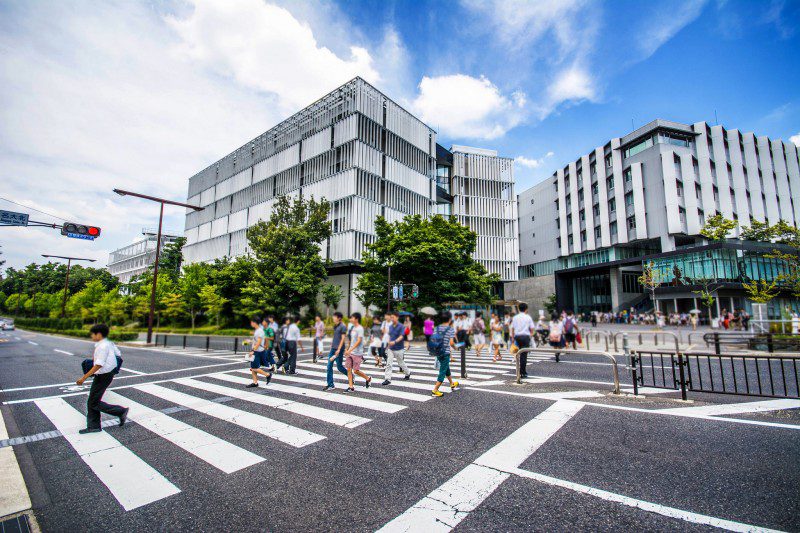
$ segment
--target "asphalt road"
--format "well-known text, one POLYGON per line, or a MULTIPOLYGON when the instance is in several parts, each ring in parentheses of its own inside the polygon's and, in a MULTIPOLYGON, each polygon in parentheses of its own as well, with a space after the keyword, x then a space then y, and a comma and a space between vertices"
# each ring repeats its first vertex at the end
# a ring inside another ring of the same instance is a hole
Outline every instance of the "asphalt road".
MULTIPOLYGON (((301 360, 297 376, 277 376, 270 385, 245 390, 248 378, 241 355, 198 350, 122 348, 126 371, 115 378, 106 400, 131 406, 131 422, 120 428, 110 419, 104 433, 79 437, 76 430, 84 424, 86 391, 72 388, 82 360, 92 347, 89 342, 18 331, 0 334, 0 405, 10 437, 0 447, 13 446, 31 496, 35 516, 44 531, 100 530, 375 531, 572 530, 576 531, 754 529, 800 530, 800 401, 696 394, 692 403, 679 402, 675 393, 645 388, 643 397, 611 395, 611 367, 601 358, 584 357, 556 364, 548 355, 533 356, 526 384, 515 385, 508 355, 500 365, 469 355, 465 386, 434 399, 428 392, 435 376, 431 360, 416 346, 407 355, 413 378, 406 383, 396 373, 391 387, 379 387, 380 370, 365 364, 376 385, 348 395, 337 372, 337 391, 322 394, 324 366, 301 360)), ((623 391, 630 391, 630 379, 623 373, 623 391)))

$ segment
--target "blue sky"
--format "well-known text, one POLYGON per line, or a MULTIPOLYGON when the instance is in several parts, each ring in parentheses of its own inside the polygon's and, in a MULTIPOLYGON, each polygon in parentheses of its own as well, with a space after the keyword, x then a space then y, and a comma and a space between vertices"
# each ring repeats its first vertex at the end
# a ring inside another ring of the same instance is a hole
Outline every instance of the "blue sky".
MULTIPOLYGON (((144 2, 121 0, 104 2, 0 1, 0 162, 4 170, 2 196, 44 211, 36 215, 42 220, 76 219, 104 226, 104 235, 94 244, 64 239, 51 230, 4 228, 0 240, 8 267, 40 260, 39 253, 76 253, 106 262, 108 251, 137 239, 142 228, 155 225, 156 207, 111 194, 114 187, 185 199, 188 177, 355 75, 362 76, 438 130, 442 145, 463 144, 492 148, 516 160, 519 192, 590 150, 657 117, 690 123, 703 120, 733 128, 800 143, 800 1, 634 1, 550 0, 313 2, 281 0, 191 0, 144 2)), ((182 211, 169 210, 165 226, 183 230, 182 211)), ((0 209, 16 209, 1 199, 0 209)))

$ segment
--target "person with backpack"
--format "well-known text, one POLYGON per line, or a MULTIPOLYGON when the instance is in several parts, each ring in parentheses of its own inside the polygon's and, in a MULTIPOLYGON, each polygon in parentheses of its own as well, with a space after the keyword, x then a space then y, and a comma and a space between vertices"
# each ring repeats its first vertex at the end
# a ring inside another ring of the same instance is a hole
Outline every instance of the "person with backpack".
POLYGON ((302 343, 300 339, 301 335, 299 328, 294 317, 287 317, 287 328, 284 337, 286 345, 286 352, 288 352, 288 356, 284 365, 285 373, 292 375, 296 374, 296 364, 298 348, 302 350, 302 343))
POLYGON ((503 346, 503 326, 497 314, 493 312, 491 316, 490 325, 491 344, 493 351, 493 361, 497 362, 503 359, 500 350, 502 344, 503 346))
POLYGON ((276 368, 285 373, 283 366, 288 358, 286 351, 285 334, 288 328, 288 324, 286 323, 280 325, 273 320, 275 336, 275 348, 277 357, 276 368))
POLYGON ((342 323, 343 315, 341 312, 337 311, 332 315, 334 327, 331 348, 328 356, 327 363, 326 386, 321 390, 326 391, 335 389, 333 374, 334 363, 341 374, 348 375, 348 371, 343 364, 343 360, 345 348, 345 342, 347 331, 347 327, 342 323))
POLYGON ((96 343, 94 350, 92 361, 93 366, 80 378, 76 381, 76 385, 82 385, 89 377, 93 377, 87 402, 87 427, 78 431, 82 434, 102 432, 101 421, 101 412, 109 415, 118 417, 120 426, 125 425, 129 409, 121 406, 108 404, 102 401, 102 396, 111 383, 115 374, 119 372, 121 361, 120 353, 117 347, 107 339, 109 331, 108 325, 103 324, 96 324, 90 328, 91 339, 96 343))
POLYGON ((472 332, 475 345, 476 357, 480 357, 483 350, 486 346, 485 329, 486 331, 485 323, 482 317, 482 313, 480 311, 476 313, 476 317, 472 324, 472 332))
POLYGON ((364 345, 365 341, 364 334, 364 329, 361 325, 361 314, 357 312, 353 312, 350 317, 351 326, 349 332, 349 345, 345 353, 345 366, 348 371, 348 388, 345 392, 355 392, 354 383, 354 374, 362 377, 365 381, 365 388, 369 388, 372 380, 372 378, 359 369, 364 359, 364 345))
POLYGON ((440 325, 436 327, 428 341, 428 350, 430 354, 436 357, 439 371, 436 382, 432 391, 432 396, 440 397, 444 395, 439 389, 446 378, 449 383, 452 391, 460 385, 457 381, 453 381, 450 369, 450 357, 451 351, 455 346, 455 337, 456 333, 451 324, 452 318, 450 312, 444 311, 441 315, 441 321, 440 325))
POLYGON ((556 348, 563 348, 565 345, 564 326, 564 322, 561 317, 561 316, 554 312, 551 316, 551 320, 549 323, 549 342, 551 347, 556 348))
POLYGON ((381 317, 377 316, 373 316, 373 324, 370 329, 370 351, 375 360, 375 366, 382 369, 382 341, 383 333, 381 323, 381 317))
POLYGON ((256 316, 251 319, 251 327, 254 328, 252 348, 249 354, 250 359, 250 370, 252 379, 252 383, 245 386, 248 388, 258 387, 258 374, 265 376, 268 385, 272 377, 272 374, 261 369, 262 366, 269 366, 269 362, 267 361, 265 345, 266 335, 261 325, 261 318, 256 316))
POLYGON ((404 360, 405 342, 405 326, 399 322, 399 316, 397 311, 393 311, 387 314, 391 320, 388 330, 389 340, 387 346, 387 353, 385 373, 385 379, 382 383, 382 386, 387 386, 391 384, 391 380, 393 367, 393 361, 396 357, 400 369, 405 375, 404 379, 408 381, 412 375, 404 360))
POLYGON ((271 373, 275 371, 275 360, 273 354, 275 335, 275 330, 272 328, 271 317, 264 317, 262 321, 262 326, 265 336, 264 340, 265 354, 265 359, 267 367, 267 371, 271 373))
POLYGON ((573 349, 577 349, 576 339, 579 331, 576 318, 572 310, 568 310, 566 318, 565 317, 563 325, 564 331, 564 337, 567 348, 571 344, 573 349))
MULTIPOLYGON (((519 312, 512 319, 510 325, 510 334, 515 346, 519 350, 531 347, 531 337, 535 328, 533 320, 527 312, 528 307, 526 303, 519 303, 519 312)), ((527 352, 523 352, 519 357, 520 376, 524 378, 527 377, 527 352)))

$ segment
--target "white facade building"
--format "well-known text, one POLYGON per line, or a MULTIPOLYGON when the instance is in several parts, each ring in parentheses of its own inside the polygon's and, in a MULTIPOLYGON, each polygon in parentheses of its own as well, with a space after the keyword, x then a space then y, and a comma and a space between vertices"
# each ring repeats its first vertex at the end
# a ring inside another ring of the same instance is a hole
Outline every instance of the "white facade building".
MULTIPOLYGON (((110 274, 118 278, 123 285, 129 283, 133 277, 144 273, 154 264, 157 234, 149 230, 144 230, 143 233, 145 237, 141 240, 116 250, 110 253, 107 268, 110 274)), ((161 247, 162 252, 165 245, 172 243, 178 238, 176 235, 162 234, 161 247)))

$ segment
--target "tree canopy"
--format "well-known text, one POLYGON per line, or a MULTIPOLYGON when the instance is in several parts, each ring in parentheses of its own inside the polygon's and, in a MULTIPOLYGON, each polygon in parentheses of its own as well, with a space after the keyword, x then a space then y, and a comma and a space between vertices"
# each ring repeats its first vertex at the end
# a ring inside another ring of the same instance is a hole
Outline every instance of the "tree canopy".
POLYGON ((735 221, 729 220, 724 217, 719 213, 709 216, 700 232, 700 234, 712 241, 719 241, 724 240, 731 231, 736 228, 737 224, 735 221))
POLYGON ((476 248, 477 235, 467 227, 460 224, 453 218, 445 218, 439 215, 429 218, 413 215, 390 224, 382 216, 375 220, 376 241, 368 245, 363 255, 363 269, 356 286, 356 294, 360 302, 367 307, 372 306, 385 309, 387 304, 387 288, 388 268, 391 264, 391 283, 418 284, 420 296, 415 300, 407 301, 391 306, 412 310, 427 306, 441 307, 444 302, 455 301, 473 302, 477 304, 489 304, 492 296, 492 284, 499 281, 499 276, 487 273, 486 269, 471 257, 476 248))

